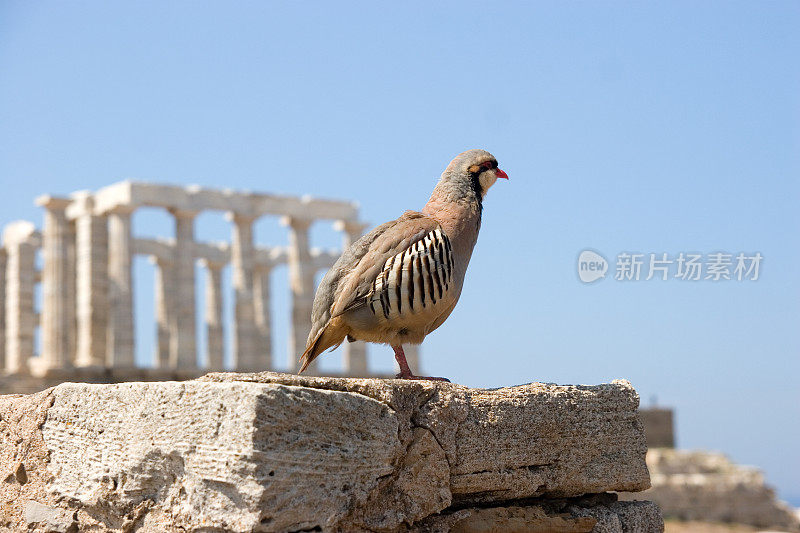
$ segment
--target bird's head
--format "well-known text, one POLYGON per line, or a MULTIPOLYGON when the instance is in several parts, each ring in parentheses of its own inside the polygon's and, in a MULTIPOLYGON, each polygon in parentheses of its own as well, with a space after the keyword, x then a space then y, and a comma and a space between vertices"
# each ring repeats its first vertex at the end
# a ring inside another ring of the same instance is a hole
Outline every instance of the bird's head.
POLYGON ((480 203, 490 189, 498 179, 508 179, 508 175, 498 167, 497 159, 489 152, 479 149, 473 149, 461 153, 452 160, 442 175, 442 180, 450 181, 471 189, 480 203))

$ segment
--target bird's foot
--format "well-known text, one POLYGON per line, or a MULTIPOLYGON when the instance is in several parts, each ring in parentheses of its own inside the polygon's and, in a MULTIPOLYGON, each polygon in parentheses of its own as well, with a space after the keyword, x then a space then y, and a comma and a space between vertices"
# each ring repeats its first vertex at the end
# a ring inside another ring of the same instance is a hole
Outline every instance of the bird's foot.
POLYGON ((447 382, 449 383, 451 381, 448 379, 443 377, 421 376, 417 376, 410 373, 405 374, 406 373, 400 373, 396 374, 396 379, 422 380, 438 381, 447 382))

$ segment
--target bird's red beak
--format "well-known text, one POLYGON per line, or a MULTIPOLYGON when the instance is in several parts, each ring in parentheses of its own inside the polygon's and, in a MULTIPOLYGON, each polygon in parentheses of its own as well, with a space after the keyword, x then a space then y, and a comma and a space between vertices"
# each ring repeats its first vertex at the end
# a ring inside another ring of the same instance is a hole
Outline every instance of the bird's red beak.
POLYGON ((509 178, 507 174, 502 170, 498 168, 495 169, 497 170, 495 170, 497 178, 500 178, 508 180, 509 178))

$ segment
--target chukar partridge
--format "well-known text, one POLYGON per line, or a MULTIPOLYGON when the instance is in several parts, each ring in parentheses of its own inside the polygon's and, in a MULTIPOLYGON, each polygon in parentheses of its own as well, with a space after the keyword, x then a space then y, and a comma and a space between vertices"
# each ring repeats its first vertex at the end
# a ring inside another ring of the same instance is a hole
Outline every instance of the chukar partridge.
POLYGON ((301 373, 321 353, 331 347, 338 347, 345 339, 392 345, 401 371, 396 377, 410 379, 433 379, 413 375, 406 361, 402 346, 407 343, 418 344, 445 321, 454 308, 460 296, 467 267, 480 229, 483 197, 498 178, 508 179, 507 174, 499 169, 495 157, 487 151, 475 149, 457 155, 445 169, 429 200, 421 212, 407 211, 397 219, 377 227, 352 244, 325 275, 316 292, 312 313, 312 328, 301 361, 301 373))

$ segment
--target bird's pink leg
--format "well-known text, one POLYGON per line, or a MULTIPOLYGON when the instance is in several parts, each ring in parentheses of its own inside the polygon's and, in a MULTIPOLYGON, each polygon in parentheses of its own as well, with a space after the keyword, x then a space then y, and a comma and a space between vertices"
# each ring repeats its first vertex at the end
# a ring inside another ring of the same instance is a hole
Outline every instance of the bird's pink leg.
POLYGON ((442 377, 426 377, 413 375, 407 361, 403 350, 402 345, 392 345, 395 355, 396 360, 400 368, 400 373, 396 375, 396 378, 402 379, 423 380, 429 380, 450 382, 450 380, 442 377))

